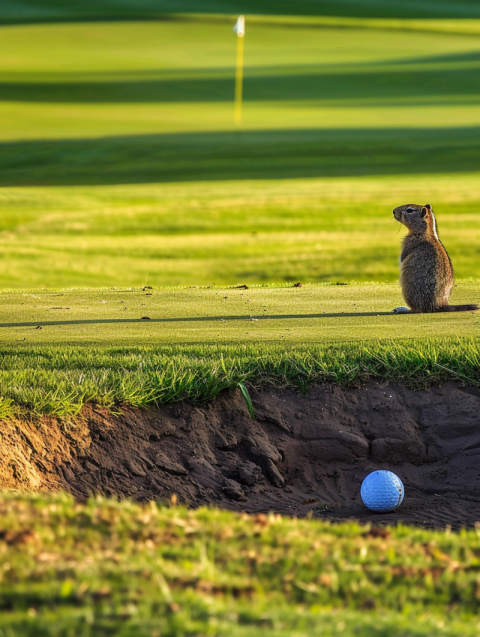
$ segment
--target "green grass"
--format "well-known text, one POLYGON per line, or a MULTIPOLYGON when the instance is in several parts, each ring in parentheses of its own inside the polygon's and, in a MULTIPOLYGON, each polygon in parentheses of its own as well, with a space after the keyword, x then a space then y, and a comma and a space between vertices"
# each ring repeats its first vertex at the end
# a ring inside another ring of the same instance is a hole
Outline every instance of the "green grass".
MULTIPOLYGON (((259 287, 250 289, 214 288, 87 290, 4 292, 1 296, 3 321, 0 325, 0 353, 2 360, 0 375, 1 416, 27 411, 65 416, 77 414, 85 402, 96 401, 112 409, 124 404, 145 407, 186 398, 196 403, 210 400, 223 390, 237 388, 239 383, 258 385, 267 382, 304 391, 311 383, 328 381, 354 385, 371 377, 402 382, 414 387, 451 380, 480 385, 478 345, 478 317, 475 313, 393 316, 391 309, 402 302, 398 285, 308 285, 301 288, 259 287)), ((463 282, 454 290, 454 302, 478 302, 480 288, 477 282, 463 282)))
POLYGON ((113 406, 123 402, 145 406, 183 397, 204 401, 241 382, 305 386, 314 381, 358 382, 369 375, 420 385, 451 378, 478 384, 477 321, 475 314, 395 317, 388 312, 401 302, 397 281, 399 245, 403 234, 390 215, 394 206, 410 200, 434 204, 441 234, 461 282, 454 298, 470 302, 478 300, 480 217, 479 163, 480 157, 480 55, 478 9, 474 3, 285 2, 280 9, 273 2, 137 3, 108 2, 73 5, 48 1, 2 4, 0 36, 0 287, 12 290, 2 294, 0 334, 3 354, 0 387, 3 414, 25 408, 38 413, 72 414, 88 399, 113 406), (244 117, 241 131, 233 127, 235 38, 230 28, 239 9, 247 13, 244 117), (315 286, 315 283, 396 282, 391 286, 315 286), (215 288, 243 283, 258 287, 245 291, 215 288), (145 283, 154 287, 152 297, 140 292, 145 283), (301 289, 277 286, 302 281, 301 289))
POLYGON ((362 0, 361 3, 355 0, 285 0, 279 3, 272 0, 185 0, 138 0, 134 4, 120 0, 105 0, 98 2, 91 0, 65 3, 60 0, 4 0, 0 12, 0 20, 5 23, 12 22, 27 22, 91 19, 159 18, 164 17, 165 14, 191 12, 236 14, 240 13, 318 16, 343 16, 395 18, 457 18, 470 19, 480 17, 480 11, 475 0, 422 0, 415 2, 411 0, 392 0, 386 3, 381 0, 362 0))
MULTIPOLYGON (((235 39, 231 30, 233 19, 208 22, 193 19, 189 21, 72 23, 2 27, 1 80, 2 141, 70 139, 199 132, 214 133, 233 130, 232 100, 234 87, 235 39)), ((390 28, 367 28, 370 23, 358 21, 359 29, 338 27, 252 20, 245 47, 244 130, 305 130, 330 131, 348 153, 348 144, 340 138, 342 130, 382 133, 374 145, 403 142, 403 129, 474 128, 479 127, 477 82, 479 63, 478 37, 460 33, 400 31, 390 28)), ((61 155, 57 150, 57 166, 64 169, 61 155)), ((455 134, 450 131, 450 142, 455 144, 455 134)), ((448 141, 437 137, 438 146, 448 141)), ((469 141, 478 143, 478 133, 469 141)), ((235 150, 231 140, 226 150, 235 150)))
POLYGON ((152 504, 143 507, 127 502, 97 500, 81 506, 63 494, 52 498, 9 495, 0 497, 2 569, 0 584, 0 635, 9 637, 26 636, 87 637, 98 635, 184 637, 196 635, 251 637, 263 634, 278 637, 314 635, 372 637, 427 637, 436 635, 472 637, 478 635, 478 590, 480 543, 478 531, 429 531, 401 526, 383 530, 383 538, 354 522, 333 526, 321 521, 286 519, 274 515, 242 516, 213 509, 189 510, 152 504))
POLYGON ((210 182, 160 185, 6 188, 0 190, 0 286, 8 288, 75 286, 141 286, 147 282, 153 285, 214 285, 298 281, 302 282, 397 281, 400 246, 405 230, 392 220, 392 205, 412 200, 431 202, 436 210, 440 234, 451 256, 458 278, 478 277, 480 262, 480 191, 478 174, 473 174, 408 177, 374 177, 308 180, 210 182))
POLYGON ((1 26, 0 81, 0 286, 9 288, 76 286, 141 286, 147 279, 154 285, 199 285, 301 281, 396 281, 400 238, 390 212, 395 205, 412 200, 434 204, 443 237, 460 279, 479 276, 480 189, 479 39, 465 33, 437 33, 435 29, 476 30, 477 20, 406 21, 401 28, 424 28, 424 33, 400 29, 394 20, 373 21, 361 18, 304 18, 282 22, 278 16, 247 19, 244 120, 241 132, 233 130, 233 80, 235 52, 232 19, 211 14, 208 19, 185 15, 183 20, 80 22, 1 26))
MULTIPOLYGON (((0 345, 0 419, 15 414, 73 416, 90 400, 116 410, 124 404, 146 407, 181 399, 203 403, 225 390, 265 383, 305 391, 312 382, 360 383, 370 377, 402 382, 414 387, 450 380, 480 386, 477 315, 393 316, 390 309, 401 303, 398 285, 314 285, 319 282, 396 281, 400 238, 390 210, 403 201, 431 202, 460 280, 453 301, 478 302, 480 215, 479 165, 480 155, 480 9, 474 1, 311 1, 153 0, 67 3, 56 0, 5 0, 0 7, 0 277, 1 294, 0 345), (233 129, 234 14, 261 14, 247 19, 244 120, 242 130, 233 129), (285 287, 287 281, 305 283, 302 288, 285 287), (249 283, 248 291, 224 286, 249 283)), ((53 498, 0 496, 0 637, 121 635, 139 637, 337 635, 375 637, 477 636, 480 540, 476 530, 454 534, 399 527, 376 539, 353 522, 334 527, 321 522, 241 517, 223 512, 102 501, 80 506, 64 495, 53 498)))

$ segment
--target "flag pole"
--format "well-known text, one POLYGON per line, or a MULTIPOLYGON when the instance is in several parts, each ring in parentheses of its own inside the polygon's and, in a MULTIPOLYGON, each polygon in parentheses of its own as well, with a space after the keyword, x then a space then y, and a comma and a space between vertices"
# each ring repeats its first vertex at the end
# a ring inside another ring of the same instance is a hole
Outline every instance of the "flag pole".
POLYGON ((236 126, 240 127, 242 119, 243 80, 244 50, 245 22, 245 17, 240 15, 233 30, 237 33, 237 48, 236 69, 235 92, 234 121, 236 126))

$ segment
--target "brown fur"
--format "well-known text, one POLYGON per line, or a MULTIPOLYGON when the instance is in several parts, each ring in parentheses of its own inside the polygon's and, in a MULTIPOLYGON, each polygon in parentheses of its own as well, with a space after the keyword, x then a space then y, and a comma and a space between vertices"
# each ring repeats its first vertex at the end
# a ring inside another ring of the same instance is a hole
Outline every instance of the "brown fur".
POLYGON ((434 213, 430 204, 421 205, 405 204, 394 209, 393 214, 396 220, 405 225, 409 232, 404 239, 400 258, 401 266, 400 283, 405 301, 412 312, 421 313, 456 311, 469 311, 478 309, 477 305, 449 305, 449 297, 454 284, 454 274, 452 264, 449 256, 438 236, 438 230, 434 213))

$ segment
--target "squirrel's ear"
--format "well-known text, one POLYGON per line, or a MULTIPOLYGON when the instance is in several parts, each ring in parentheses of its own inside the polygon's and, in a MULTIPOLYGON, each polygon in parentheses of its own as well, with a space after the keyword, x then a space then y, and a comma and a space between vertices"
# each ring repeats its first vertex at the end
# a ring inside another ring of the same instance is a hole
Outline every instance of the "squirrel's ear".
POLYGON ((430 207, 424 206, 421 211, 422 218, 426 218, 425 217, 431 209, 430 207))
POLYGON ((424 205, 424 207, 430 210, 432 209, 432 208, 431 204, 428 203, 424 205))

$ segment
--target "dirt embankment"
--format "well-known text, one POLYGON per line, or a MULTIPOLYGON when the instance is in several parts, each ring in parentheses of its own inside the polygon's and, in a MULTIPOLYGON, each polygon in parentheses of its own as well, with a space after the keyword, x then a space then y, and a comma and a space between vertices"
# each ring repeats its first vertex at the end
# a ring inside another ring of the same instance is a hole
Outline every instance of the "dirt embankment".
POLYGON ((127 408, 117 417, 89 406, 74 425, 47 419, 34 422, 8 421, 1 424, 0 488, 44 490, 65 489, 81 500, 94 492, 142 501, 153 499, 167 501, 175 493, 179 501, 194 506, 209 504, 247 512, 272 511, 284 514, 339 519, 352 517, 365 521, 394 523, 399 520, 426 526, 470 526, 480 518, 480 390, 451 384, 416 393, 402 387, 371 383, 356 390, 327 385, 312 388, 307 396, 267 389, 252 393, 256 417, 252 421, 241 393, 228 393, 203 408, 182 402, 163 409, 147 411, 127 408), (405 501, 397 513, 375 515, 364 508, 359 493, 362 480, 372 469, 391 469, 402 478, 406 491, 405 501))

